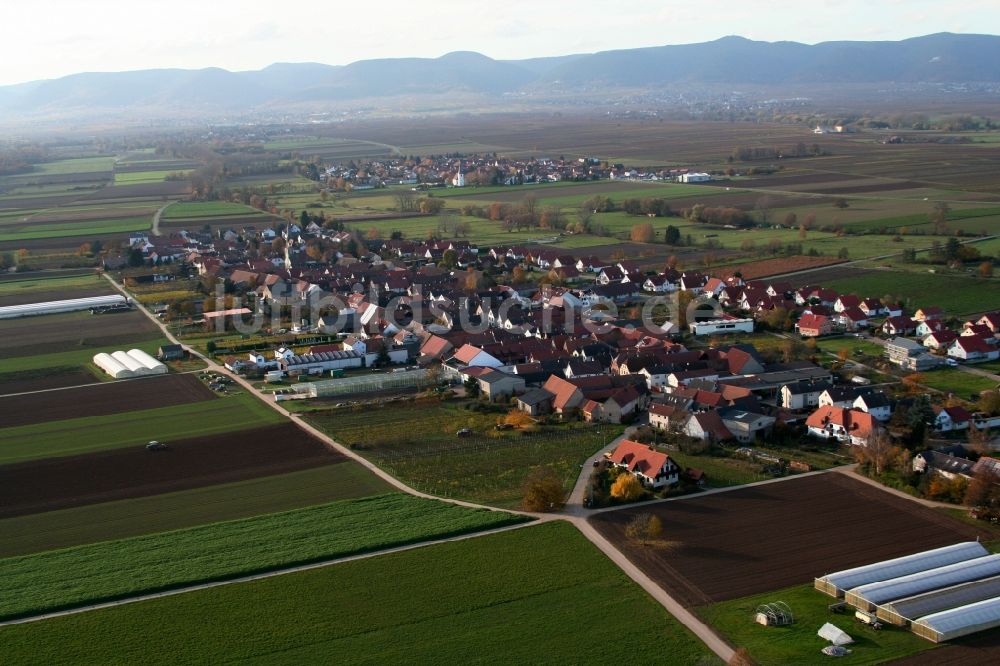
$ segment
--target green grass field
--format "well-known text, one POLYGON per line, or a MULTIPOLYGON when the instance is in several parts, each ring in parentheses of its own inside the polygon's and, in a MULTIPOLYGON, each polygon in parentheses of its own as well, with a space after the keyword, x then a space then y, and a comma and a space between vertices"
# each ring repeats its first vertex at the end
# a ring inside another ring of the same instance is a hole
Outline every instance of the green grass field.
POLYGON ((132 217, 100 221, 96 220, 75 222, 64 222, 56 224, 27 224, 18 229, 0 232, 0 242, 18 241, 57 238, 87 237, 110 234, 126 234, 130 232, 148 230, 151 225, 151 218, 143 216, 132 217))
POLYGON ((338 410, 308 413, 305 418, 340 442, 351 447, 412 487, 437 496, 458 498, 512 509, 520 504, 525 480, 532 471, 539 468, 550 469, 562 478, 568 494, 578 477, 584 460, 620 434, 621 426, 605 425, 601 427, 559 425, 525 437, 516 431, 495 432, 498 414, 480 414, 442 403, 415 403, 372 410, 338 410), (461 426, 474 430, 474 437, 460 439, 454 434, 461 426))
MULTIPOLYGON (((961 399, 970 399, 972 394, 978 394, 983 391, 997 388, 997 382, 988 378, 965 372, 957 368, 942 368, 920 373, 925 379, 925 384, 930 387, 948 393, 953 393, 961 399)), ((975 363, 969 365, 975 368, 975 363)))
POLYGON ((216 201, 206 202, 181 202, 173 204, 166 209, 162 216, 164 220, 210 217, 217 217, 233 215, 245 216, 252 215, 264 215, 259 210, 240 204, 216 201))
POLYGON ((73 291, 102 291, 109 294, 114 293, 114 289, 104 280, 95 274, 91 272, 86 274, 55 278, 47 277, 29 277, 0 280, 0 305, 2 305, 4 297, 9 296, 45 292, 66 292, 65 298, 73 298, 73 291))
POLYGON ((817 345, 819 349, 835 354, 845 349, 848 351, 850 359, 857 358, 856 351, 861 350, 864 356, 880 358, 884 355, 884 347, 864 340, 851 337, 840 337, 838 338, 822 338, 817 341, 817 345))
POLYGON ((365 498, 345 500, 312 507, 120 540, 97 543, 0 560, 0 616, 5 619, 240 576, 515 524, 526 520, 517 514, 473 509, 396 493, 365 498))
POLYGON ((831 659, 820 652, 828 643, 815 633, 826 622, 831 622, 849 634, 856 642, 848 646, 853 652, 842 661, 852 664, 874 664, 886 662, 935 647, 935 644, 913 634, 908 630, 888 626, 879 632, 860 624, 853 617, 853 613, 834 614, 827 610, 833 599, 813 589, 811 585, 804 585, 773 592, 719 603, 697 609, 698 614, 721 633, 732 644, 748 648, 753 659, 760 664, 829 664, 831 659), (783 600, 795 614, 795 624, 785 627, 765 627, 752 622, 753 611, 761 604, 783 600))
POLYGON ((823 282, 823 286, 837 290, 842 293, 854 293, 862 297, 882 298, 885 294, 904 300, 912 311, 922 306, 935 305, 943 307, 947 315, 962 316, 1000 308, 1000 282, 996 279, 987 280, 970 276, 953 276, 883 270, 863 274, 853 277, 823 282))
MULTIPOLYGON (((83 348, 51 353, 17 357, 3 358, 3 373, 12 372, 19 372, 53 367, 76 366, 83 366, 94 368, 92 362, 93 356, 101 350, 91 346, 83 348)), ((171 344, 167 338, 137 335, 136 340, 127 342, 128 348, 137 348, 154 355, 160 345, 171 344)))
POLYGON ((92 157, 76 158, 36 164, 32 173, 53 174, 66 174, 111 171, 115 160, 114 156, 96 156, 92 157))
POLYGON ((107 415, 38 423, 31 425, 0 429, 0 464, 49 457, 64 456, 135 445, 153 438, 164 441, 235 431, 284 422, 285 418, 253 396, 245 392, 220 398, 181 405, 107 415))
POLYGON ((196 526, 211 523, 300 508, 329 502, 391 492, 391 487, 357 463, 346 461, 291 473, 158 495, 33 514, 0 520, 0 557, 7 557, 196 526))
POLYGON ((712 488, 737 486, 773 478, 760 472, 761 465, 747 460, 743 460, 705 456, 694 456, 675 451, 671 451, 669 455, 682 469, 691 468, 701 469, 706 475, 706 486, 712 488))
POLYGON ((237 584, 39 622, 0 628, 6 659, 18 664, 89 664, 132 663, 155 664, 240 662, 244 663, 425 664, 575 664, 605 662, 707 666, 720 663, 703 645, 567 523, 546 524, 243 584, 237 584))
POLYGON ((190 170, 148 170, 150 171, 124 172, 115 174, 115 185, 128 185, 163 182, 166 181, 168 177, 177 174, 187 174, 190 170))

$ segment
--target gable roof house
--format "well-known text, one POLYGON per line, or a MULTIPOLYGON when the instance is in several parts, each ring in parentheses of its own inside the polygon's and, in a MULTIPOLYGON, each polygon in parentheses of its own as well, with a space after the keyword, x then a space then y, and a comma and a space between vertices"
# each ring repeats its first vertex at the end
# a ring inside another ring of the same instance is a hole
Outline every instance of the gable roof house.
POLYGON ((830 406, 819 408, 809 416, 806 422, 807 430, 810 435, 827 439, 833 438, 845 443, 864 446, 875 432, 881 428, 877 420, 870 414, 861 411, 830 406))
POLYGON ((890 420, 892 413, 892 404, 888 397, 883 393, 879 392, 871 392, 858 395, 852 403, 853 408, 870 414, 881 422, 886 422, 890 420))
POLYGON ((630 440, 623 440, 607 458, 611 463, 626 470, 640 480, 644 486, 656 489, 669 485, 678 483, 679 467, 673 462, 667 454, 653 450, 647 445, 630 440))
POLYGON ((800 335, 804 337, 817 337, 829 334, 832 330, 832 322, 830 318, 824 315, 808 314, 803 314, 796 324, 796 328, 800 335))
POLYGON ((943 407, 939 405, 934 405, 933 407, 935 414, 934 427, 936 431, 943 432, 967 429, 972 420, 972 416, 968 411, 961 407, 956 406, 952 407, 943 407))
POLYGON ((683 432, 690 437, 703 440, 716 441, 722 441, 733 439, 733 435, 727 428, 718 412, 713 410, 692 414, 684 425, 683 432))
POLYGON ((1000 350, 995 346, 988 343, 981 338, 972 336, 960 336, 952 342, 947 351, 948 356, 953 358, 971 362, 979 362, 983 361, 994 360, 1000 357, 1000 350))

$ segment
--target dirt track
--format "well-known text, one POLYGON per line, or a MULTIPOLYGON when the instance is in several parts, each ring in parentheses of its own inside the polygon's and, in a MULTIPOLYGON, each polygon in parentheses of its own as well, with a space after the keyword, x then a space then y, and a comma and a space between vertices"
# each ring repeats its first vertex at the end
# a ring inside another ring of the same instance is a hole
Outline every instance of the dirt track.
POLYGON ((344 461, 345 457, 332 451, 292 423, 251 430, 169 442, 167 451, 149 452, 141 445, 89 454, 32 461, 0 467, 0 518, 22 515, 115 500, 146 496, 284 473, 344 461))
POLYGON ((90 416, 101 416, 216 399, 215 394, 193 375, 166 375, 154 377, 112 382, 96 385, 26 394, 0 398, 0 407, 5 415, 2 422, 5 427, 27 425, 38 422, 40 414, 44 414, 46 422, 90 416))
POLYGON ((839 474, 825 474, 711 496, 599 514, 590 521, 634 563, 686 605, 695 606, 756 594, 804 583, 831 572, 961 541, 988 537, 988 533, 839 474), (624 527, 635 514, 653 512, 663 521, 664 537, 672 547, 656 548, 634 543, 624 537, 624 527))

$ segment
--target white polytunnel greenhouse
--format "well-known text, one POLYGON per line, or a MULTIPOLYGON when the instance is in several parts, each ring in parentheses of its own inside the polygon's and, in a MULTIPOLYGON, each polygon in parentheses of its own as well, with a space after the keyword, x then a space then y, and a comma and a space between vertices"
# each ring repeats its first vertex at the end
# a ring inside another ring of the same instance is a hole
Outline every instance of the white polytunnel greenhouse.
POLYGON ((63 313, 124 304, 128 302, 123 295, 109 295, 83 298, 31 303, 0 307, 0 319, 4 319, 47 314, 63 313))
POLYGON ((135 377, 135 373, 130 370, 120 362, 107 353, 99 353, 93 357, 94 364, 110 376, 116 379, 125 379, 135 377))
POLYGON ((912 631, 918 635, 935 642, 942 642, 1000 626, 1000 598, 994 598, 922 617, 911 625, 912 631))
POLYGON ((929 615, 990 599, 1000 597, 1000 576, 982 580, 960 584, 889 602, 877 609, 877 617, 882 620, 900 626, 905 626, 908 622, 929 615))
POLYGON ((148 374, 166 374, 168 370, 167 366, 147 353, 139 349, 131 349, 126 353, 131 357, 143 365, 146 369, 148 374))
POLYGON ((971 560, 965 561, 900 577, 867 584, 848 591, 845 596, 845 602, 861 610, 870 611, 878 605, 938 589, 1000 575, 1000 555, 992 555, 971 560))
POLYGON ((834 597, 843 597, 847 590, 871 583, 888 580, 944 566, 983 557, 989 554, 988 550, 977 542, 964 542, 948 546, 828 574, 815 580, 815 588, 834 597))
POLYGON ((134 373, 135 376, 142 376, 150 373, 148 370, 142 363, 125 352, 120 350, 112 353, 112 357, 134 373))

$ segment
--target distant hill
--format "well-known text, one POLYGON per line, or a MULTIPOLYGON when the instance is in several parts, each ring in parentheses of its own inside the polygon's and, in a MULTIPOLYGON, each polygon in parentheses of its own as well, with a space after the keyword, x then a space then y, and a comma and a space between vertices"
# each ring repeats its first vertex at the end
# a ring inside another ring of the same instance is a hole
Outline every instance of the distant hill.
POLYGON ((893 42, 831 42, 809 45, 793 42, 760 42, 734 36, 705 43, 632 49, 523 60, 495 60, 475 52, 453 52, 436 59, 414 58, 364 60, 341 67, 312 63, 278 63, 258 71, 230 72, 216 67, 197 70, 164 69, 111 73, 80 73, 53 80, 0 87, 0 116, 71 115, 76 111, 153 109, 196 111, 250 110, 262 106, 275 107, 300 102, 335 102, 402 95, 464 93, 491 95, 516 92, 542 95, 556 85, 563 89, 594 87, 650 88, 673 84, 737 84, 782 85, 911 82, 1000 82, 1000 36, 943 33, 893 42))

